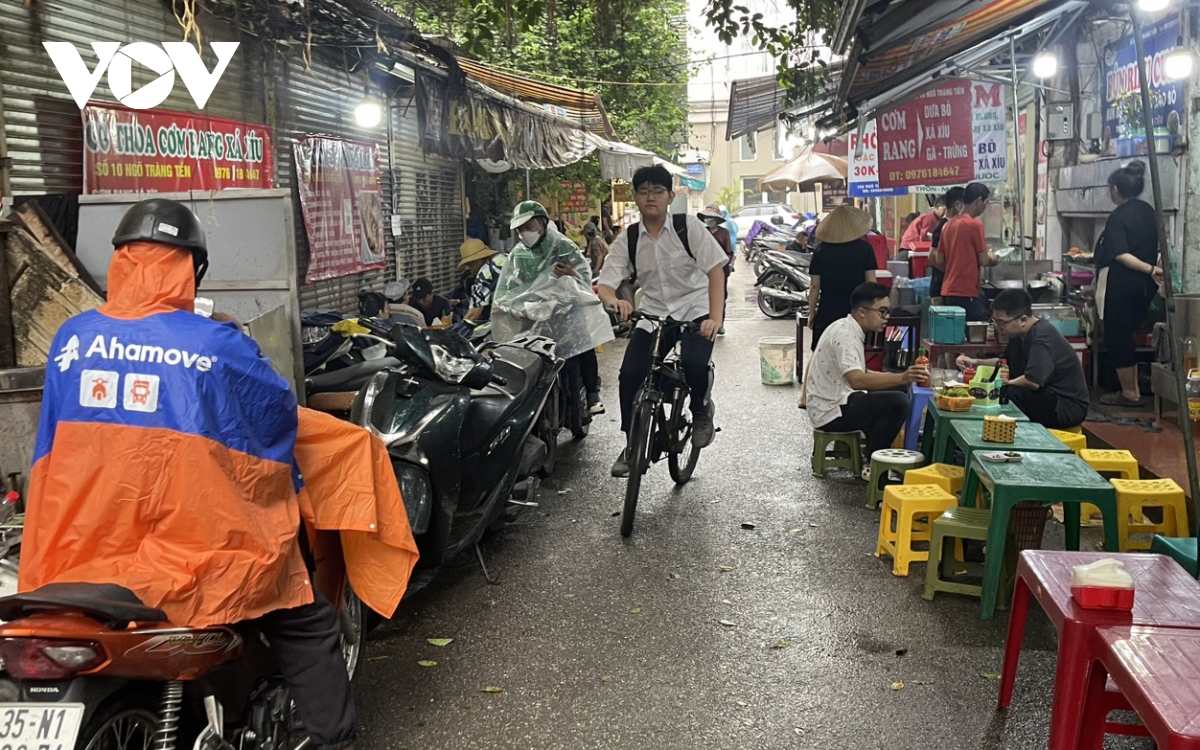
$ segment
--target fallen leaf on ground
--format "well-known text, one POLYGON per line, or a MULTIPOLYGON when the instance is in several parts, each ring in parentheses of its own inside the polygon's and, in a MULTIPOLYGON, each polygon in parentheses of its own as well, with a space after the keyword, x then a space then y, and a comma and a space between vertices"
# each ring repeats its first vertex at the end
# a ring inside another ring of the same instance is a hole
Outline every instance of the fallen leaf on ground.
POLYGON ((643 607, 638 606, 631 609, 630 612, 632 614, 639 614, 643 613, 643 607))
POLYGON ((468 710, 472 708, 472 704, 467 701, 463 701, 459 703, 459 708, 464 710, 468 710))
POLYGON ((793 534, 798 533, 801 529, 799 528, 789 528, 786 533, 793 534))
POLYGON ((608 683, 612 681, 614 676, 610 675, 604 675, 600 678, 602 682, 608 683))
POLYGON ((819 527, 818 524, 809 522, 809 527, 813 528, 817 528, 819 527))
POLYGON ((732 628, 737 627, 737 624, 731 621, 727 620, 718 620, 719 624, 725 627, 732 628))
POLYGON ((740 700, 736 701, 736 704, 741 707, 747 707, 748 703, 744 701, 740 700))
POLYGON ((494 694, 503 692, 503 688, 498 686, 488 686, 481 689, 480 692, 485 693, 490 693, 494 694))
POLYGON ((998 673, 986 672, 982 672, 978 675, 985 679, 993 680, 997 680, 1001 677, 998 673))
POLYGON ((668 576, 667 576, 669 580, 676 580, 679 578, 678 574, 671 572, 673 573, 668 573, 668 576))
POLYGON ((754 720, 752 719, 747 718, 743 720, 743 724, 746 726, 753 726, 754 724, 754 720))
POLYGON ((433 660, 420 660, 416 663, 422 667, 430 667, 437 666, 438 662, 433 660))
POLYGON ((749 522, 741 522, 741 528, 745 530, 753 530, 756 528, 756 524, 749 522))
POLYGON ((781 649, 788 648, 790 645, 788 639, 784 638, 778 641, 769 648, 776 649, 781 649))
POLYGON ((902 681, 898 681, 891 684, 891 691, 898 691, 903 690, 905 686, 902 681))
POLYGON ((730 566, 723 565, 719 567, 720 572, 724 573, 726 572, 730 572, 734 569, 730 566))
POLYGON ((371 662, 387 660, 391 658, 389 655, 377 655, 379 656, 368 657, 367 661, 371 662))
POLYGON ((452 638, 427 638, 427 643, 433 646, 438 647, 443 647, 450 644, 455 640, 452 638))

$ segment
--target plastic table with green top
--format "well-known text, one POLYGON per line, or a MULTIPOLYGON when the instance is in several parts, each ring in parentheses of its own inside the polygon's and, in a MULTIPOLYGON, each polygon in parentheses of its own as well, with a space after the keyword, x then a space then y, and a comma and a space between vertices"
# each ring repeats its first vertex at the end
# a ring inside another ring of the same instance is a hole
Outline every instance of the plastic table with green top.
POLYGON ((940 411, 936 405, 936 397, 928 402, 923 430, 921 451, 931 463, 939 461, 945 453, 949 438, 948 428, 952 421, 964 420, 980 422, 987 416, 1009 416, 1020 422, 1028 422, 1028 418, 1012 403, 993 408, 973 407, 970 411, 960 412, 940 411))
MULTIPOLYGON (((1078 550, 1080 538, 1079 521, 1081 504, 1086 502, 1098 506, 1103 514, 1105 550, 1119 550, 1116 493, 1112 484, 1071 452, 1031 452, 1017 448, 1023 460, 1013 463, 994 463, 981 458, 987 451, 977 451, 969 461, 963 497, 974 497, 975 488, 981 485, 992 495, 992 511, 987 540, 981 603, 981 619, 992 619, 999 589, 1012 509, 1017 503, 1030 502, 1048 504, 1063 503, 1067 549, 1078 550)), ((1019 425, 1018 444, 1021 430, 1031 425, 1019 425)), ((1013 450, 1010 445, 1002 450, 1013 450)))
POLYGON ((1010 444, 984 441, 983 436, 984 425, 982 421, 951 420, 946 429, 948 438, 941 454, 935 453, 936 460, 945 463, 953 463, 955 449, 961 450, 964 455, 964 466, 969 474, 972 454, 978 450, 991 451, 1030 451, 1050 453, 1070 453, 1071 449, 1040 424, 1029 422, 1019 422, 1016 427, 1015 442, 1010 444))

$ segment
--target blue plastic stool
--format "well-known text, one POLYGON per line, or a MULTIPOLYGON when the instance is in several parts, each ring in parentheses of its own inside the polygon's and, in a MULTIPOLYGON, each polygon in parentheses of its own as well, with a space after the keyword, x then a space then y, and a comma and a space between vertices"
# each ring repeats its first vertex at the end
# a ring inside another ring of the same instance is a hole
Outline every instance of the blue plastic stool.
POLYGON ((933 388, 922 387, 914 384, 910 388, 911 409, 904 430, 904 448, 913 451, 919 450, 918 445, 918 437, 923 418, 924 412, 934 393, 933 388))

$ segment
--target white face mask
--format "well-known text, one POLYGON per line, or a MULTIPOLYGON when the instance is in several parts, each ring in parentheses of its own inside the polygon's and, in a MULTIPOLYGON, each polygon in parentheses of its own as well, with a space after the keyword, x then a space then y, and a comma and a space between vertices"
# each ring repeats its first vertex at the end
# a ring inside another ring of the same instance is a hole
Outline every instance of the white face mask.
POLYGON ((709 227, 715 227, 721 224, 721 222, 719 219, 711 218, 705 218, 704 223, 709 227))
POLYGON ((522 231, 519 235, 522 242, 527 248, 532 248, 542 239, 542 233, 535 231, 522 231))

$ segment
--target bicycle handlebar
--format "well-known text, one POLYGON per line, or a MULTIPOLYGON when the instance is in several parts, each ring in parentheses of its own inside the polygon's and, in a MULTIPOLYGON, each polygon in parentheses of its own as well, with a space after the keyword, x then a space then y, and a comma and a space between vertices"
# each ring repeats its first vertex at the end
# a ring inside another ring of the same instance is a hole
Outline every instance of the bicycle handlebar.
MULTIPOLYGON (((676 327, 684 329, 689 332, 698 332, 700 329, 700 322, 692 321, 681 321, 675 320, 669 317, 663 317, 651 315, 634 309, 630 314, 628 319, 632 321, 643 320, 669 327, 676 327)), ((609 308, 609 312, 616 312, 615 308, 609 308)))

